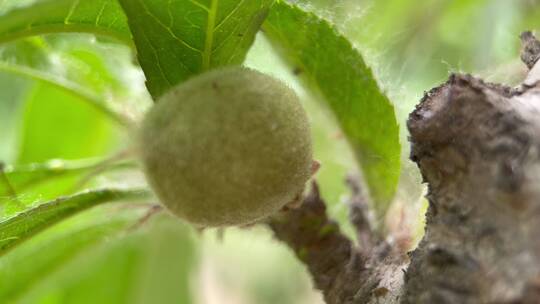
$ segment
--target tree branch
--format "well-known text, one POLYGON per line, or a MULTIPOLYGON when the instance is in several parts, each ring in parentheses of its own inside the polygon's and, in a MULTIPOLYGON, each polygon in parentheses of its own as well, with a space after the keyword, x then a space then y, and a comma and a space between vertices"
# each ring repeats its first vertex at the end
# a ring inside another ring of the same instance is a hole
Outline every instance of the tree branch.
POLYGON ((540 303, 540 239, 537 234, 540 230, 540 90, 540 43, 528 32, 521 36, 524 42, 522 58, 531 70, 527 79, 518 89, 502 85, 486 83, 469 75, 452 75, 448 82, 426 94, 410 117, 408 123, 412 148, 411 159, 417 163, 429 190, 427 197, 430 204, 426 218, 426 231, 422 242, 410 255, 410 262, 372 232, 357 184, 352 181, 353 195, 351 218, 359 236, 360 250, 341 232, 338 225, 329 219, 316 185, 301 207, 283 213, 268 222, 278 239, 286 243, 307 266, 313 277, 316 287, 322 290, 327 304, 400 303, 486 303, 495 304, 540 303))
POLYGON ((522 47, 521 58, 528 68, 532 69, 540 57, 540 43, 533 34, 531 31, 527 31, 522 33, 520 37, 522 42, 522 47))
POLYGON ((286 243, 292 248, 299 259, 307 265, 313 277, 316 287, 323 291, 327 303, 348 303, 360 286, 360 277, 364 271, 364 257, 354 250, 351 241, 341 233, 338 224, 327 218, 325 203, 321 200, 317 184, 313 183, 312 191, 305 199, 301 208, 289 210, 279 216, 272 219, 269 223, 277 238, 286 243))
MULTIPOLYGON (((313 183, 312 189, 300 208, 289 210, 271 219, 268 224, 277 238, 293 249, 296 255, 308 268, 313 278, 316 287, 323 292, 326 303, 331 304, 365 303, 372 298, 385 298, 397 300, 398 295, 393 292, 400 283, 404 259, 393 256, 393 252, 385 242, 380 242, 369 251, 370 256, 365 255, 363 250, 356 248, 351 240, 341 233, 338 224, 327 217, 325 205, 320 196, 317 184, 313 183)), ((371 235, 369 240, 376 240, 371 235)))
MULTIPOLYGON (((407 272, 403 303, 537 303, 540 295, 540 239, 537 234, 540 228, 540 86, 528 86, 518 89, 487 83, 468 75, 453 75, 447 83, 429 92, 411 115, 408 123, 412 146, 411 159, 417 163, 429 189, 428 198, 430 203, 425 237, 411 256, 411 264, 407 272)), ((525 47, 528 56, 523 56, 526 64, 531 63, 531 48, 525 47)))

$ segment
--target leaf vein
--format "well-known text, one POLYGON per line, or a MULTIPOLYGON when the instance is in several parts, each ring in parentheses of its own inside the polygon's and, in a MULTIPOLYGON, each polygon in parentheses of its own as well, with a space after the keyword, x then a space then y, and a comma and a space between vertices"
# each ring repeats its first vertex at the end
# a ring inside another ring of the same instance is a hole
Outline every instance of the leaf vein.
POLYGON ((145 13, 155 20, 157 24, 164 28, 173 38, 189 49, 194 51, 198 53, 202 53, 200 52, 202 51, 190 45, 182 39, 175 34, 170 27, 169 27, 165 24, 156 16, 150 11, 146 5, 143 0, 139 0, 139 2, 143 7, 145 11, 145 13))
POLYGON ((225 18, 218 23, 214 28, 214 31, 217 31, 233 14, 244 4, 245 0, 241 0, 225 18))
POLYGON ((205 43, 205 47, 202 58, 202 64, 203 70, 207 70, 210 68, 210 64, 213 45, 214 35, 215 19, 216 19, 219 2, 218 0, 212 0, 210 10, 208 14, 206 33, 205 43))
POLYGON ((70 8, 70 9, 65 19, 64 20, 64 24, 69 24, 69 21, 70 19, 73 15, 75 11, 79 4, 80 0, 75 0, 70 8))
POLYGON ((206 6, 202 4, 197 1, 193 0, 189 0, 190 2, 196 6, 197 6, 209 13, 211 9, 206 6))
POLYGON ((174 24, 174 20, 171 7, 173 2, 173 0, 168 0, 167 7, 167 11, 169 19, 169 28, 173 28, 174 24))
MULTIPOLYGON (((235 30, 230 31, 230 32, 214 49, 213 47, 212 53, 214 53, 224 46, 228 40, 229 40, 233 37, 238 34, 237 31, 237 30, 240 25, 241 24, 237 24, 234 29, 235 30)), ((246 31, 243 33, 247 32, 248 28, 246 26, 246 31)), ((243 37, 242 38, 243 40, 243 37)))
POLYGON ((163 78, 167 83, 170 86, 172 86, 172 84, 165 73, 161 65, 161 62, 158 55, 157 50, 152 43, 153 42, 149 39, 144 31, 141 31, 141 33, 144 38, 147 42, 149 46, 152 51, 153 56, 154 54, 155 61, 157 65, 159 71, 163 78))
POLYGON ((106 1, 105 1, 102 6, 96 18, 95 25, 98 26, 99 26, 101 19, 106 7, 107 7, 109 3, 106 1))

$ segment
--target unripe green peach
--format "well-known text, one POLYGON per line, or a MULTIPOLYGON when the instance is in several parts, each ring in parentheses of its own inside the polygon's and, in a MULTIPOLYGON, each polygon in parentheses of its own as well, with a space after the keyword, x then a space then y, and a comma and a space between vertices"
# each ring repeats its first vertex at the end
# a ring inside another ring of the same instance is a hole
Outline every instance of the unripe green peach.
POLYGON ((200 227, 214 227, 249 224, 272 214, 302 194, 305 185, 311 174, 312 149, 308 119, 294 91, 281 82, 269 76, 247 68, 235 67, 211 71, 195 77, 176 87, 162 97, 146 116, 141 127, 139 141, 142 159, 147 179, 160 200, 172 213, 200 227))

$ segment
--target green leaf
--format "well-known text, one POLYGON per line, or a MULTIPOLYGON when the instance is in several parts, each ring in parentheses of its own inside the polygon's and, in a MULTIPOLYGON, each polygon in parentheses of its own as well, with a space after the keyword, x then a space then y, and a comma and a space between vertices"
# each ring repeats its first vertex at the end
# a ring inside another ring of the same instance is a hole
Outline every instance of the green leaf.
POLYGON ((120 0, 128 18, 138 54, 138 58, 147 78, 147 88, 155 100, 172 87, 192 76, 212 68, 229 65, 241 64, 274 0, 179 0, 175 1, 161 0, 120 0))
POLYGON ((85 88, 77 84, 63 78, 21 65, 9 63, 0 62, 0 71, 3 72, 15 74, 26 78, 41 82, 54 87, 74 97, 79 99, 92 107, 96 110, 109 117, 110 119, 123 126, 130 126, 132 122, 130 122, 110 108, 102 99, 100 96, 85 88))
POLYGON ((15 246, 54 224, 79 212, 104 203, 132 199, 145 198, 149 196, 148 192, 144 190, 116 190, 106 189, 104 190, 96 190, 57 199, 40 205, 34 208, 16 215, 0 222, 0 256, 4 254, 15 246))
POLYGON ((116 0, 51 0, 31 1, 22 6, 15 1, 8 1, 0 2, 0 12, 4 12, 0 16, 0 43, 24 37, 55 32, 85 32, 112 37, 131 45, 131 38, 126 19, 121 8, 116 0))
MULTIPOLYGON (((22 115, 19 119, 18 138, 18 154, 14 163, 19 168, 27 164, 41 163, 53 159, 64 159, 68 160, 101 157, 119 146, 126 147, 120 140, 121 135, 118 125, 113 122, 85 98, 66 89, 46 82, 37 82, 29 92, 22 108, 22 115)), ((21 175, 32 175, 36 172, 9 174, 8 179, 13 184, 18 201, 23 204, 9 204, 10 209, 3 210, 8 213, 19 210, 21 206, 40 200, 49 200, 61 195, 71 194, 75 191, 81 175, 85 173, 80 170, 72 170, 67 174, 57 174, 54 179, 28 178, 33 180, 27 182, 21 175)), ((5 181, 2 188, 7 187, 5 181)))
POLYGON ((105 164, 103 160, 90 159, 82 160, 70 161, 56 159, 41 163, 37 163, 25 165, 7 166, 4 169, 5 178, 7 182, 2 181, 0 175, 0 203, 2 200, 2 196, 12 195, 11 190, 17 194, 21 194, 21 192, 43 181, 52 179, 68 175, 78 175, 91 172, 95 170, 99 170, 101 165, 108 165, 103 169, 108 171, 114 169, 129 168, 136 167, 136 164, 129 162, 120 162, 112 164, 105 164))
POLYGON ((372 197, 376 203, 376 207, 382 214, 395 193, 400 173, 400 154, 399 129, 392 104, 379 87, 370 68, 365 63, 360 53, 328 22, 295 6, 280 1, 274 5, 263 27, 267 36, 273 45, 313 91, 330 107, 351 144, 361 166, 372 197))
POLYGON ((131 303, 194 303, 191 293, 192 289, 192 271, 196 269, 198 256, 191 229, 175 217, 165 215, 155 219, 148 230, 136 239, 139 249, 144 252, 145 256, 143 263, 139 264, 138 270, 137 285, 133 286, 131 292, 131 303))
POLYGON ((57 270, 61 268, 69 261, 78 255, 97 245, 107 241, 112 236, 122 233, 140 219, 142 209, 130 208, 119 209, 114 205, 115 209, 111 210, 113 206, 102 206, 106 208, 96 208, 83 214, 79 214, 51 228, 17 247, 17 250, 12 251, 0 258, 0 299, 4 302, 14 302, 18 298, 23 296, 42 282, 57 270))
POLYGON ((28 81, 13 76, 5 73, 0 73, 0 138, 2 143, 0 146, 0 161, 12 162, 15 157, 16 151, 16 139, 18 119, 22 102, 25 98, 26 92, 30 86, 28 81))
POLYGON ((54 158, 74 159, 98 157, 110 150, 113 143, 115 126, 81 98, 65 92, 63 89, 43 83, 36 83, 33 90, 31 90, 25 105, 20 131, 18 164, 25 164, 43 162, 54 158))
POLYGON ((193 303, 191 293, 191 273, 197 261, 195 246, 191 231, 178 220, 168 217, 159 217, 140 230, 125 237, 114 239, 110 242, 92 248, 68 261, 58 270, 49 275, 36 286, 17 299, 17 303, 77 303, 81 304, 101 303, 105 304, 128 303, 193 303))
POLYGON ((84 176, 94 172, 88 163, 38 164, 52 159, 78 159, 92 157, 101 157, 105 154, 110 154, 111 150, 126 149, 130 142, 119 127, 132 126, 126 114, 133 116, 151 102, 144 88, 142 73, 133 66, 129 48, 118 44, 98 43, 89 35, 53 35, 45 37, 34 37, 7 44, 0 48, 0 75, 5 75, 7 91, 15 89, 14 80, 22 81, 26 90, 16 98, 17 94, 11 94, 0 100, 0 108, 5 108, 10 117, 2 121, 6 126, 1 138, 4 144, 11 146, 0 160, 6 163, 16 164, 14 168, 8 168, 7 177, 15 189, 6 194, 7 183, 0 180, 0 218, 21 211, 38 201, 47 201, 62 195, 71 194, 80 189, 84 176))
MULTIPOLYGON (((10 115, 17 123, 17 127, 6 128, 6 136, 13 136, 18 130, 20 135, 15 146, 20 149, 17 157, 3 157, 2 161, 10 163, 27 163, 40 162, 55 158, 69 158, 74 159, 97 156, 110 149, 112 145, 118 145, 121 134, 118 127, 132 127, 131 120, 126 117, 125 112, 133 113, 129 104, 123 100, 138 101, 130 92, 128 82, 123 80, 121 75, 132 75, 133 71, 126 52, 118 52, 128 48, 124 46, 110 45, 106 47, 91 41, 89 35, 77 36, 54 35, 46 38, 34 37, 8 44, 0 48, 0 73, 13 85, 13 78, 25 84, 25 92, 17 98, 4 99, 0 100, 2 108, 7 103, 15 104, 16 113, 10 115), (118 59, 105 59, 114 56, 118 59), (105 47, 108 54, 104 54, 105 47)), ((12 148, 10 156, 18 153, 12 148)), ((131 83, 142 85, 131 78, 131 83)))

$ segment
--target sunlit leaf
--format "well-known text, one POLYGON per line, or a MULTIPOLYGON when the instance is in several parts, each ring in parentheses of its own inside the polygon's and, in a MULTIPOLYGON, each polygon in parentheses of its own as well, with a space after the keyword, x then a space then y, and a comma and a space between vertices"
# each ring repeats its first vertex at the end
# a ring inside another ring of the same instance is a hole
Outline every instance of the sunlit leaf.
POLYGON ((107 241, 107 239, 124 231, 134 224, 141 216, 143 209, 125 208, 119 211, 111 212, 110 208, 96 208, 91 211, 79 214, 41 233, 0 258, 0 301, 5 302, 14 301, 27 293, 45 280, 54 272, 76 256, 96 245, 107 241))
POLYGON ((126 20, 122 10, 116 0, 51 0, 31 1, 7 0, 0 3, 0 43, 27 36, 59 32, 85 32, 114 37, 127 43, 131 43, 130 35, 126 20))
POLYGON ((41 163, 37 163, 25 165, 10 166, 5 166, 3 174, 6 182, 0 180, 0 203, 3 196, 12 195, 13 193, 18 194, 30 187, 44 181, 68 175, 73 175, 88 174, 96 170, 107 170, 127 168, 132 168, 137 166, 132 162, 123 162, 108 164, 101 160, 94 159, 71 161, 56 159, 41 163))
POLYGON ((76 213, 101 204, 114 201, 145 198, 149 196, 148 192, 144 190, 116 190, 107 189, 91 191, 67 197, 59 198, 53 201, 42 204, 34 208, 16 215, 0 222, 0 256, 15 246, 54 224, 76 213))
POLYGON ((114 136, 112 132, 115 126, 79 97, 66 93, 62 89, 39 82, 32 91, 25 105, 20 136, 18 163, 23 164, 42 162, 55 158, 72 159, 99 157, 112 148, 114 136))
MULTIPOLYGON (((118 126, 128 127, 132 124, 123 114, 119 114, 119 105, 112 96, 122 98, 127 90, 126 85, 113 77, 114 69, 124 70, 125 74, 130 74, 129 66, 120 59, 106 67, 106 55, 101 53, 101 47, 91 43, 87 37, 73 37, 69 41, 60 37, 39 38, 34 37, 6 45, 0 49, 0 72, 4 75, 10 74, 10 83, 17 79, 25 85, 26 93, 18 98, 5 98, 0 100, 2 106, 6 103, 15 103, 16 112, 6 119, 6 123, 11 121, 12 126, 6 125, 5 130, 10 131, 2 139, 5 144, 9 144, 7 136, 19 135, 8 151, 14 156, 0 160, 10 163, 34 163, 58 158, 77 159, 89 157, 101 156, 117 145, 124 148, 118 126), (91 73, 86 71, 95 68, 91 73), (82 54, 79 49, 86 50, 82 54)), ((68 170, 69 174, 51 170, 45 173, 44 166, 31 165, 35 168, 17 168, 16 172, 8 172, 7 177, 12 184, 15 191, 10 191, 9 197, 16 193, 24 204, 10 205, 1 211, 7 214, 21 210, 20 207, 41 200, 51 199, 59 195, 65 195, 73 192, 78 179, 70 178, 82 170, 68 170), (25 193, 26 184, 34 185, 36 181, 45 181, 45 178, 35 178, 36 170, 46 174, 53 173, 50 177, 64 177, 31 193, 25 193), (28 182, 21 179, 20 174, 33 180, 28 182)), ((0 201, 11 198, 6 196, 7 182, 3 181, 0 184, 0 201)), ((117 55, 121 55, 117 47, 107 47, 108 52, 117 55)))
POLYGON ((102 100, 100 96, 85 88, 77 84, 60 77, 57 77, 52 74, 48 74, 35 69, 16 64, 12 64, 0 62, 0 71, 3 72, 15 74, 32 80, 39 81, 63 91, 66 93, 75 97, 86 103, 98 111, 107 116, 120 125, 129 126, 130 122, 123 117, 116 113, 102 100))
POLYGON ((371 194, 376 203, 376 207, 382 212, 393 197, 398 182, 400 170, 400 154, 399 129, 392 104, 379 87, 370 68, 366 65, 360 53, 328 22, 312 14, 284 2, 278 2, 273 7, 263 27, 267 36, 275 47, 292 66, 296 73, 304 79, 306 83, 333 111, 352 146, 360 163, 371 194))
POLYGON ((68 261, 56 272, 48 276, 37 286, 18 299, 18 303, 41 303, 46 300, 50 303, 102 303, 106 304, 127 303, 192 303, 190 283, 193 269, 196 264, 196 257, 191 232, 181 223, 175 219, 161 217, 155 219, 149 226, 123 238, 118 238, 102 245, 91 249, 68 261))
POLYGON ((209 69, 217 67, 242 63, 251 44, 273 1, 273 0, 181 0, 174 1, 160 0, 120 0, 128 18, 129 25, 133 34, 139 61, 147 77, 147 87, 153 97, 157 98, 173 86, 194 75, 209 69))

